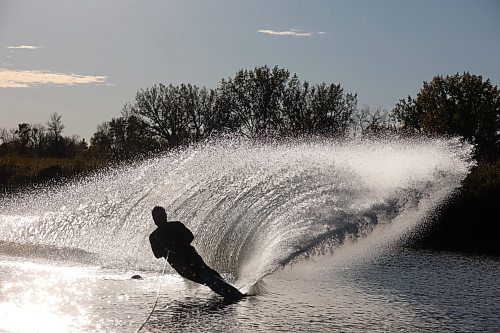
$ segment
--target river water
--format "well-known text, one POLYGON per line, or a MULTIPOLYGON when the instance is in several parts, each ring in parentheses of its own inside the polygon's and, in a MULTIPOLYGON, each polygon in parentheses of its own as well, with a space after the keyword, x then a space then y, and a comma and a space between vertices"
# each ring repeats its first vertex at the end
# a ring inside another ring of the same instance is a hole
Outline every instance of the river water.
POLYGON ((187 148, 126 167, 108 170, 61 187, 42 187, 0 200, 0 332, 135 332, 146 320, 157 299, 157 305, 142 331, 160 332, 333 331, 345 332, 430 331, 468 332, 499 332, 499 259, 402 250, 406 237, 425 228, 427 219, 460 185, 474 163, 470 158, 472 147, 456 139, 369 141, 342 142, 319 140, 265 143, 226 139, 187 148), (150 212, 155 205, 164 205, 171 219, 183 221, 195 234, 194 245, 205 260, 235 285, 252 295, 235 304, 226 305, 208 289, 185 281, 168 268, 162 275, 163 263, 153 258, 147 237, 154 229, 150 212), (130 280, 133 274, 140 274, 144 280, 130 280))
POLYGON ((226 305, 206 287, 194 285, 173 274, 161 276, 161 272, 118 271, 85 265, 3 257, 0 261, 0 332, 135 332, 148 317, 160 286, 157 305, 149 321, 144 325, 143 332, 397 332, 500 332, 500 286, 500 261, 493 258, 429 252, 419 252, 398 250, 369 260, 359 259, 347 261, 330 256, 294 265, 264 278, 266 292, 257 296, 252 296, 234 304, 226 305), (144 280, 130 280, 131 274, 143 274, 144 280))

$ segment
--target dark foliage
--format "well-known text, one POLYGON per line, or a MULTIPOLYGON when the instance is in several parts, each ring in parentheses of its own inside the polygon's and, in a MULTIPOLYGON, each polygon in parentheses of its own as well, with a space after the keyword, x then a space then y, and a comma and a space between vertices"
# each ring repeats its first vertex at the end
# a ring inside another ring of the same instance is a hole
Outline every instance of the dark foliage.
POLYGON ((414 237, 410 242, 414 247, 467 252, 500 255, 500 244, 499 240, 500 230, 500 214, 498 207, 500 200, 500 160, 495 163, 483 162, 473 169, 465 181, 463 186, 457 194, 442 206, 432 219, 424 232, 414 237))
POLYGON ((487 79, 466 72, 445 77, 435 76, 430 83, 424 82, 423 86, 416 98, 409 97, 398 102, 391 114, 399 130, 407 134, 421 134, 435 136, 447 135, 460 136, 475 144, 478 164, 467 177, 460 191, 437 212, 425 233, 414 239, 414 244, 419 247, 428 247, 437 249, 454 250, 500 254, 500 243, 498 237, 500 233, 500 216, 498 206, 500 198, 500 90, 487 79))
POLYGON ((489 79, 483 81, 482 77, 466 73, 461 75, 457 74, 450 76, 435 76, 430 83, 424 82, 423 86, 415 99, 410 96, 406 99, 400 100, 393 110, 392 116, 403 130, 410 132, 424 133, 432 135, 445 135, 460 136, 476 144, 476 149, 477 158, 482 159, 494 160, 500 158, 500 92, 497 87, 492 85, 489 79))
POLYGON ((215 134, 226 133, 236 133, 250 137, 258 137, 272 135, 320 134, 330 136, 345 136, 348 131, 352 114, 356 111, 357 99, 355 94, 345 93, 339 84, 320 84, 312 87, 308 82, 301 83, 295 74, 292 78, 287 70, 264 66, 249 70, 239 70, 234 78, 222 79, 217 89, 200 88, 192 85, 166 86, 161 84, 139 91, 133 104, 127 106, 127 114, 135 116, 144 124, 148 133, 163 147, 173 147, 186 143, 199 141, 215 134))

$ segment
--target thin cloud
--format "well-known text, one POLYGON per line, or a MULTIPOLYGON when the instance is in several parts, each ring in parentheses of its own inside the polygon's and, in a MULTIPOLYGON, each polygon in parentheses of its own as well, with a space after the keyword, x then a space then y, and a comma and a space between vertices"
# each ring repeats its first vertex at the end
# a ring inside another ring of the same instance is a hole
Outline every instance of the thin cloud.
POLYGON ((60 86, 82 84, 103 84, 107 78, 106 76, 91 76, 59 73, 44 71, 24 71, 4 69, 0 69, 0 88, 25 88, 37 85, 53 85, 60 86))
POLYGON ((293 29, 292 29, 285 31, 278 31, 267 29, 258 30, 259 33, 276 36, 284 36, 305 37, 312 37, 314 33, 312 32, 303 32, 299 30, 293 29))
POLYGON ((42 46, 24 45, 19 45, 17 46, 7 46, 8 49, 22 49, 33 50, 43 48, 46 46, 42 46))

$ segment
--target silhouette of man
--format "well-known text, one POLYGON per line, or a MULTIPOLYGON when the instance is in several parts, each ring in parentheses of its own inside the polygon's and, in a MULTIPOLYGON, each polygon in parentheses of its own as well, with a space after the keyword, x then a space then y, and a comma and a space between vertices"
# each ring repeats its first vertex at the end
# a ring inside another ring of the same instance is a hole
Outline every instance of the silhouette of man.
POLYGON ((152 250, 156 258, 165 257, 168 262, 179 274, 185 278, 198 283, 206 285, 219 295, 224 297, 225 301, 232 301, 240 299, 244 296, 239 290, 224 281, 220 274, 208 266, 190 243, 193 241, 194 237, 191 231, 182 223, 178 221, 167 222, 167 213, 163 207, 157 206, 152 211, 152 216, 154 221, 158 228, 150 234, 149 238, 152 250))

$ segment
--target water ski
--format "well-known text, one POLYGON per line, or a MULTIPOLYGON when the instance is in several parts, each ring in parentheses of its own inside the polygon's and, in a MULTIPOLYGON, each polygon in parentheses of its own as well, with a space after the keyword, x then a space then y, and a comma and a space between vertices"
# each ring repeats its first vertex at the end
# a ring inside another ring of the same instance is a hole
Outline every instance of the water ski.
POLYGON ((246 296, 246 294, 241 293, 239 290, 222 279, 215 275, 204 283, 219 295, 224 297, 224 303, 228 304, 233 303, 240 300, 246 296))
POLYGON ((224 304, 229 305, 227 304, 232 304, 237 302, 248 296, 247 294, 244 294, 235 288, 236 291, 233 291, 228 295, 224 297, 224 304))
POLYGON ((241 294, 241 293, 238 295, 234 295, 234 297, 233 298, 229 297, 224 298, 223 302, 224 302, 225 305, 227 305, 235 303, 248 296, 245 294, 241 294))

